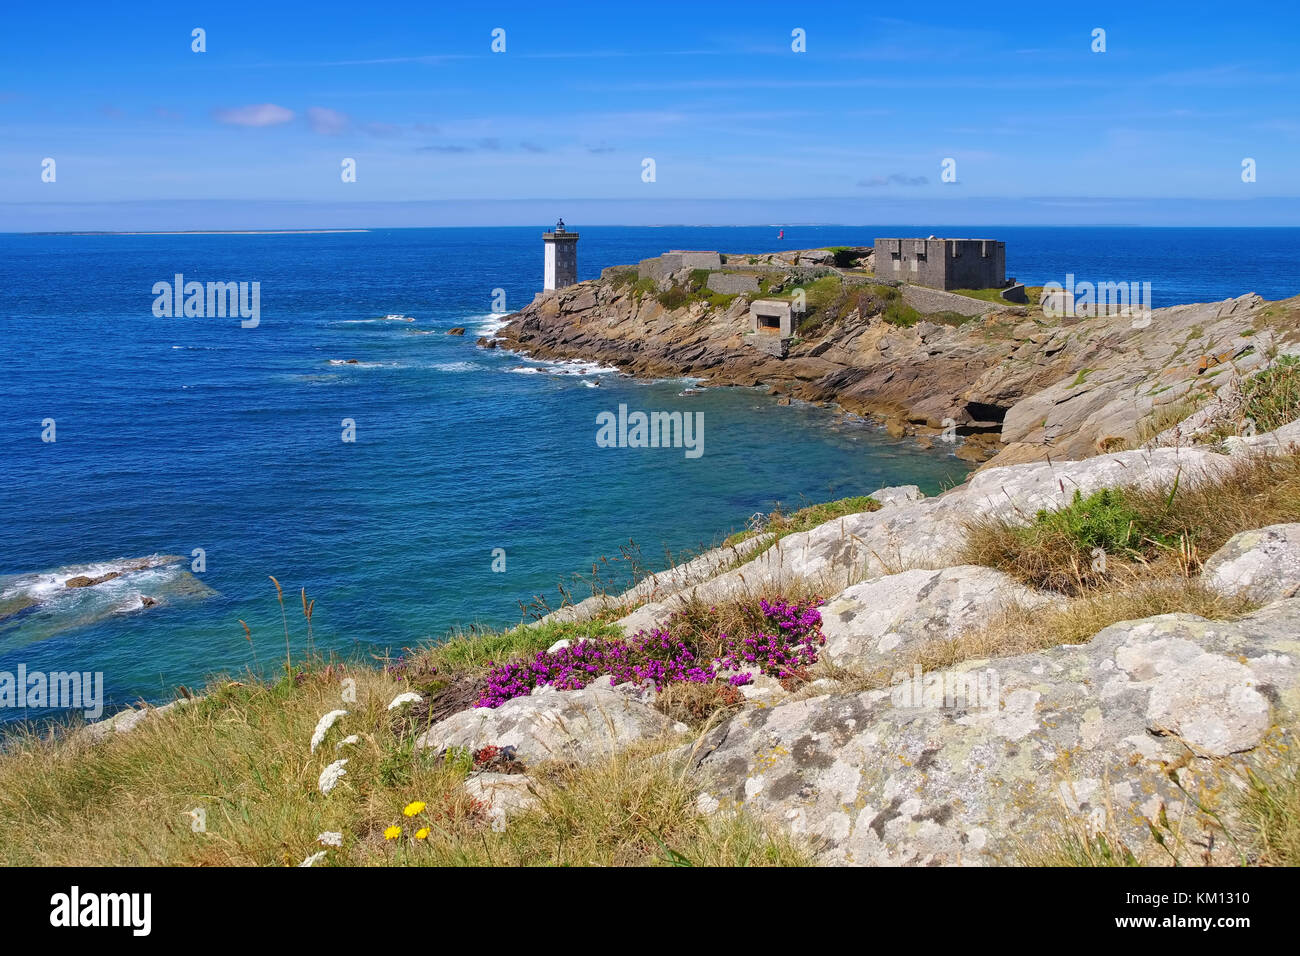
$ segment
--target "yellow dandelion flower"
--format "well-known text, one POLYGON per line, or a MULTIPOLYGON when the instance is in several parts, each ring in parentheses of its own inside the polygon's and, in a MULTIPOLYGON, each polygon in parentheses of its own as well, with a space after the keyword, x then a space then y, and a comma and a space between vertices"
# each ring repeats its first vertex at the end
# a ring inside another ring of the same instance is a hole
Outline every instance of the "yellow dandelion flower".
POLYGON ((403 812, 405 816, 412 817, 424 810, 426 806, 426 803, 422 801, 415 801, 406 806, 403 812))
POLYGON ((423 840, 427 838, 430 832, 430 828, 426 827, 420 829, 416 832, 415 837, 418 840, 423 840))
POLYGON ((401 835, 402 831, 401 827, 395 825, 387 828, 384 832, 385 839, 388 840, 396 839, 401 835))

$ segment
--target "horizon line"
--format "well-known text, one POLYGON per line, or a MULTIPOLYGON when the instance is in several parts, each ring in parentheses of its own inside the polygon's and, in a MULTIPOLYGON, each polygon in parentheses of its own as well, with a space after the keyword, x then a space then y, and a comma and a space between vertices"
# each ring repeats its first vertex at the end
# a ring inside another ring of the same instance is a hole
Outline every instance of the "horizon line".
MULTIPOLYGON (((258 236, 279 235, 322 235, 361 234, 382 231, 403 231, 429 229, 517 229, 547 228, 543 225, 523 225, 443 224, 416 226, 372 226, 316 227, 266 229, 252 228, 168 230, 164 229, 108 230, 27 230, 0 232, 0 236, 86 237, 91 236, 146 237, 165 236, 238 235, 258 236)), ((916 223, 854 222, 786 222, 708 223, 669 222, 661 223, 627 223, 609 222, 584 225, 582 229, 624 228, 647 229, 681 228, 685 229, 808 228, 861 228, 886 225, 921 225, 916 223)), ((1128 229, 1220 229, 1228 230, 1265 229, 1275 230, 1300 229, 1300 223, 1288 225, 1269 225, 1159 224, 1135 222, 1097 223, 1093 222, 1013 223, 988 222, 975 226, 963 225, 959 228, 1020 229, 1068 228, 1087 229, 1123 228, 1128 229)))

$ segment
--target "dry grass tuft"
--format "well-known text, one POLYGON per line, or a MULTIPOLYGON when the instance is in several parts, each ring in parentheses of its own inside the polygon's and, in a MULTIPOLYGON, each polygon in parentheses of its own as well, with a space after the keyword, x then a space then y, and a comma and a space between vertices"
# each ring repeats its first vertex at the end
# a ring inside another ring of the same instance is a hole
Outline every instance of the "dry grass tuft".
POLYGON ((1273 768, 1266 770, 1248 770, 1244 772, 1246 788, 1239 802, 1238 815, 1245 829, 1245 838, 1256 854, 1256 860, 1260 865, 1300 867, 1300 758, 1293 747, 1273 768))
POLYGON ((1055 606, 1026 607, 1015 604, 984 625, 961 634, 955 638, 931 640, 897 662, 867 674, 821 664, 814 669, 813 677, 829 677, 843 682, 845 691, 875 690, 889 687, 896 671, 910 672, 917 665, 926 673, 945 670, 966 662, 1026 654, 1061 646, 1085 643, 1106 627, 1125 621, 1172 613, 1187 613, 1213 620, 1231 620, 1253 611, 1258 605, 1245 598, 1226 598, 1204 587, 1198 580, 1179 576, 1125 581, 1075 597, 1064 598, 1055 606))
POLYGON ((1187 613, 1213 620, 1234 620, 1258 607, 1246 598, 1226 598, 1204 587, 1198 580, 1181 577, 1140 580, 1124 586, 1096 590, 1061 602, 1060 606, 1031 608, 1014 605, 984 627, 963 634, 953 640, 932 642, 923 648, 918 656, 924 670, 947 668, 964 661, 1029 653, 1059 646, 1085 643, 1100 631, 1116 623, 1172 613, 1187 613))
POLYGON ((1274 524, 1300 521, 1300 454, 1246 457, 1220 474, 1196 482, 1181 478, 1164 486, 1130 486, 1096 493, 1056 512, 1040 512, 1028 527, 1001 520, 973 520, 968 526, 962 562, 996 567, 1028 585, 1069 594, 1081 594, 1096 589, 1110 590, 1121 583, 1197 574, 1204 559, 1238 532, 1274 524), (1104 553, 1104 562, 1098 562, 1098 549, 1104 553))

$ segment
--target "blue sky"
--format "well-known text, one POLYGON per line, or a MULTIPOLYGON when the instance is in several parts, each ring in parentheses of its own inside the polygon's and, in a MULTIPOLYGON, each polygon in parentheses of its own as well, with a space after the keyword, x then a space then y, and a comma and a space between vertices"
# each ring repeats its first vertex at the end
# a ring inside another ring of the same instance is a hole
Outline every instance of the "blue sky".
POLYGON ((1211 224, 1300 224, 1300 15, 1295 4, 1049 4, 687 3, 371 4, 326 2, 302 6, 269 4, 8 4, 0 37, 0 231, 48 228, 184 228, 285 225, 425 224, 536 220, 535 211, 569 199, 591 221, 907 221, 908 215, 955 224, 968 214, 994 221, 1179 221, 1191 214, 1211 224), (1257 182, 1242 183, 1240 165, 1247 156, 1257 163, 1257 182), (194 27, 206 30, 207 53, 190 51, 194 27), (344 157, 356 160, 357 182, 339 179, 344 157), (943 159, 955 159, 957 182, 940 182, 943 159), (40 181, 45 156, 57 161, 55 183, 40 181), (494 28, 505 29, 506 52, 490 50, 494 28), (806 31, 806 53, 790 49, 795 28, 806 31), (1095 28, 1105 29, 1106 52, 1091 51, 1095 28), (655 182, 641 180, 646 157, 655 159, 655 182))

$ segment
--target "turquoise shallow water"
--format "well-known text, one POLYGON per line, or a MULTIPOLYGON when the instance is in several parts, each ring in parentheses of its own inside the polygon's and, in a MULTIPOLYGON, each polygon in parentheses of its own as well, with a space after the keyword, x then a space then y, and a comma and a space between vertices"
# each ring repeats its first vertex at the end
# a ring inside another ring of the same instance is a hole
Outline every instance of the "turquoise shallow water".
MULTIPOLYGON (((638 382, 589 367, 545 365, 474 347, 476 335, 494 327, 493 290, 504 289, 508 308, 521 306, 540 283, 540 231, 459 229, 306 236, 0 237, 4 373, 0 381, 0 609, 31 605, 0 621, 0 670, 102 670, 111 708, 137 698, 169 698, 175 686, 252 663, 239 620, 248 621, 263 662, 282 654, 283 637, 271 574, 285 585, 295 646, 303 646, 298 588, 316 600, 315 644, 345 654, 382 655, 464 624, 503 625, 520 620, 519 603, 545 593, 634 541, 647 564, 661 567, 667 554, 709 545, 757 511, 867 492, 887 483, 916 482, 932 493, 961 479, 966 467, 944 451, 926 451, 809 406, 779 407, 760 390, 720 389, 683 397, 684 382, 638 382), (597 448, 596 418, 622 404, 635 409, 704 413, 704 454, 692 460, 679 449, 597 448), (244 330, 234 318, 157 318, 152 287, 178 273, 200 281, 260 281, 261 325, 244 330), (120 560, 152 555, 185 557, 83 589, 64 588, 66 577, 124 570, 120 560), (190 576, 191 553, 202 548, 207 569, 190 576), (344 418, 356 422, 356 442, 341 441, 344 418), (56 442, 40 441, 46 418, 55 419, 56 442), (505 551, 505 571, 493 572, 494 549, 505 551), (444 335, 453 326, 469 327, 464 338, 444 335), (393 312, 413 322, 379 319, 393 312), (144 595, 161 603, 141 610, 144 595)), ((630 229, 583 235, 583 274, 681 245, 761 245, 759 234, 723 237, 630 229)), ((0 719, 34 716, 30 711, 0 711, 0 719)))

